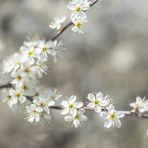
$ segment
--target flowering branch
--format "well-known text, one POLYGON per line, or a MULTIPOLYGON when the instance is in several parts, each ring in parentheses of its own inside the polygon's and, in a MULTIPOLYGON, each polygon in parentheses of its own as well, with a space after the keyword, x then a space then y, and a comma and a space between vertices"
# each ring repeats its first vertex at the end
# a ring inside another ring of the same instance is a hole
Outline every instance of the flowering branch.
MULTIPOLYGON (((51 38, 52 41, 56 40, 61 34, 71 26, 73 25, 73 22, 70 22, 62 28, 55 36, 51 38)), ((93 1, 90 5, 90 7, 93 7, 96 3, 100 1, 101 0, 97 0, 93 1)))
POLYGON ((108 95, 104 96, 101 92, 97 93, 89 93, 87 96, 88 102, 83 102, 77 101, 77 97, 73 95, 68 98, 65 98, 56 90, 53 91, 49 89, 48 90, 40 87, 39 88, 36 80, 46 74, 48 68, 46 64, 48 56, 52 56, 55 62, 57 61, 57 57, 64 51, 63 42, 55 40, 67 29, 72 26, 71 30, 76 33, 82 34, 86 31, 84 27, 88 20, 87 16, 85 12, 101 0, 89 1, 91 0, 71 0, 67 6, 72 12, 70 17, 70 21, 61 30, 61 24, 66 20, 65 16, 61 18, 55 18, 53 22, 48 26, 52 29, 56 29, 59 30, 56 35, 47 42, 44 40, 33 40, 24 42, 23 46, 20 47, 20 52, 13 55, 4 61, 3 66, 3 73, 8 73, 12 77, 12 81, 10 83, 0 86, 0 89, 7 89, 4 99, 2 101, 7 103, 10 108, 16 107, 18 105, 24 104, 28 99, 30 102, 29 106, 26 104, 27 120, 32 123, 38 123, 43 120, 50 121, 51 119, 50 109, 60 110, 66 122, 70 122, 76 128, 80 126, 89 118, 85 115, 85 111, 92 111, 97 113, 100 118, 104 121, 104 126, 107 128, 114 127, 121 128, 121 123, 120 119, 125 116, 138 117, 136 118, 148 119, 148 115, 145 114, 148 112, 148 101, 144 98, 137 97, 135 102, 129 104, 133 110, 129 111, 117 111, 112 101, 108 95))

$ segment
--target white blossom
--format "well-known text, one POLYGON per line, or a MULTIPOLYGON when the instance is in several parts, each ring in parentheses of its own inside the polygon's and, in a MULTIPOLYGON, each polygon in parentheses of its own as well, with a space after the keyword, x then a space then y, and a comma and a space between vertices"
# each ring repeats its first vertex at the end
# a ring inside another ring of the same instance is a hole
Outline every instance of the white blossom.
POLYGON ((47 92, 47 95, 51 102, 52 100, 54 102, 54 106, 56 102, 55 101, 59 100, 62 96, 63 95, 56 90, 58 89, 54 89, 53 92, 50 88, 47 92))
POLYGON ((108 128, 113 127, 121 128, 119 127, 121 127, 121 123, 120 118, 123 118, 124 117, 124 113, 121 111, 116 111, 113 105, 111 104, 108 108, 107 106, 107 111, 104 111, 100 113, 101 118, 104 120, 105 120, 104 127, 108 128))
POLYGON ((11 84, 18 85, 25 83, 23 82, 27 80, 25 74, 21 71, 19 71, 13 74, 11 74, 11 76, 13 79, 11 82, 11 84))
POLYGON ((72 114, 74 114, 78 111, 76 110, 82 108, 83 104, 82 102, 76 102, 77 98, 76 96, 72 96, 69 98, 66 99, 68 100, 63 100, 61 103, 61 104, 63 108, 63 111, 62 109, 61 114, 63 114, 64 115, 69 113, 70 112, 72 114))
MULTIPOLYGON (((12 96, 10 92, 11 92, 10 88, 8 91, 8 94, 4 96, 3 102, 6 102, 11 109, 13 106, 13 105, 17 104, 17 100, 13 97, 12 96)), ((5 91, 5 93, 6 93, 6 92, 5 91)))
POLYGON ((4 73, 8 73, 12 72, 12 75, 14 73, 20 68, 21 64, 25 62, 26 60, 23 55, 16 53, 14 54, 6 59, 6 61, 5 59, 2 66, 3 72, 4 73))
POLYGON ((40 59, 38 60, 45 62, 43 61, 47 61, 48 55, 49 53, 50 55, 50 50, 52 47, 52 41, 50 41, 46 42, 45 40, 41 40, 38 45, 35 52, 36 52, 36 56, 40 59))
POLYGON ((74 0, 70 1, 68 5, 66 6, 75 13, 80 13, 80 12, 88 10, 90 7, 91 1, 89 0, 74 0))
POLYGON ((47 114, 51 114, 50 113, 49 107, 54 105, 54 102, 51 100, 47 98, 46 97, 46 96, 41 95, 36 97, 35 97, 33 101, 34 104, 36 104, 36 106, 40 107, 43 113, 44 110, 47 114))
POLYGON ((48 69, 47 65, 43 62, 39 60, 34 64, 34 66, 32 68, 34 72, 35 72, 37 76, 41 78, 43 75, 43 74, 47 74, 47 69, 48 69))
POLYGON ((31 96, 35 95, 37 83, 37 81, 28 81, 30 82, 26 81, 24 82, 17 85, 17 86, 22 92, 23 90, 23 94, 27 96, 31 96))
POLYGON ((61 28, 61 24, 66 20, 66 16, 60 18, 59 17, 55 17, 54 19, 54 23, 53 21, 49 26, 51 29, 55 29, 60 30, 61 28))
POLYGON ((33 43, 35 42, 25 42, 23 46, 20 47, 21 54, 27 59, 28 59, 33 62, 34 62, 34 58, 38 58, 37 57, 36 51, 39 43, 35 44, 33 43))
POLYGON ((27 113, 28 117, 27 115, 27 120, 32 123, 34 122, 38 123, 39 122, 41 117, 40 116, 40 115, 42 111, 42 109, 41 108, 36 106, 35 104, 31 104, 30 106, 26 106, 27 113))
POLYGON ((61 56, 62 54, 65 50, 63 46, 63 42, 61 41, 58 42, 57 40, 50 42, 52 43, 51 47, 50 54, 53 58, 54 62, 57 62, 57 57, 61 56))
POLYGON ((88 119, 86 115, 84 115, 85 111, 82 107, 81 109, 76 112, 75 112, 72 114, 65 116, 64 120, 65 118, 65 121, 70 122, 72 122, 72 125, 77 128, 81 126, 83 123, 84 122, 88 120, 86 119, 88 119))
POLYGON ((134 109, 131 111, 135 111, 133 112, 138 111, 141 113, 146 112, 144 111, 148 111, 148 100, 145 99, 147 98, 143 98, 142 100, 142 98, 138 96, 136 99, 136 102, 130 103, 130 106, 134 109))
POLYGON ((93 111, 97 111, 95 112, 100 113, 102 109, 102 107, 106 107, 108 104, 109 106, 110 100, 106 99, 101 92, 100 92, 96 94, 93 93, 89 93, 87 98, 89 98, 87 99, 91 102, 87 105, 88 108, 93 109, 95 110, 93 111))
POLYGON ((26 98, 23 93, 23 91, 22 91, 18 88, 14 88, 16 89, 11 89, 10 88, 9 93, 12 98, 13 102, 15 102, 15 104, 19 104, 17 103, 21 104, 25 103, 26 99, 26 98))
POLYGON ((85 30, 85 23, 87 23, 87 18, 85 14, 80 14, 82 15, 78 15, 76 18, 75 15, 72 15, 71 17, 73 25, 72 30, 73 32, 77 32, 81 34, 83 34, 85 30))

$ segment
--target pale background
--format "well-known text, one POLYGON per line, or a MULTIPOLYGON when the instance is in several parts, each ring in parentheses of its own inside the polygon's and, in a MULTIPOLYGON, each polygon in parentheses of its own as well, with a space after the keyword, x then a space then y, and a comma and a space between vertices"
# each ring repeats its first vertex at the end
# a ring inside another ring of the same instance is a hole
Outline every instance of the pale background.
MULTIPOLYGON (((76 95, 83 100, 88 93, 92 91, 101 91, 112 96, 116 103, 117 109, 129 109, 128 104, 133 101, 137 95, 148 96, 148 10, 148 0, 102 0, 100 4, 95 5, 88 13, 89 21, 86 35, 81 35, 75 34, 68 29, 60 38, 64 41, 67 50, 64 57, 59 59, 56 64, 49 60, 49 73, 41 80, 42 84, 51 88, 58 88, 65 96, 76 95)), ((141 119, 129 118, 125 118, 122 123, 123 125, 121 129, 105 129, 102 122, 96 114, 88 113, 89 120, 82 128, 76 129, 72 128, 69 124, 64 122, 63 117, 60 116, 58 111, 53 112, 53 119, 50 128, 30 125, 25 119, 23 112, 13 112, 4 104, 0 104, 0 148, 75 148, 147 148, 148 146, 148 138, 146 135, 146 130, 148 126, 148 121, 141 119)), ((62 16, 70 13, 65 7, 68 0, 0 0, 0 63, 8 56, 18 51, 23 42, 27 36, 32 37, 37 35, 43 38, 49 39, 56 33, 48 28, 48 26, 54 16, 62 16)), ((4 83, 8 80, 1 73, 0 84, 4 83)))

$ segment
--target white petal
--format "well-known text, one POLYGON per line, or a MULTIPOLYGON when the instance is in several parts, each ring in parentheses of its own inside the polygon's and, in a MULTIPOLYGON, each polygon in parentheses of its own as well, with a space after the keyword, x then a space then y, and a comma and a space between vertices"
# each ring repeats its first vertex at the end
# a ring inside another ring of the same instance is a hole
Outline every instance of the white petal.
POLYGON ((65 116, 64 118, 66 122, 72 122, 73 118, 72 116, 65 116))
POLYGON ((50 100, 48 103, 48 106, 52 106, 55 105, 55 101, 54 100, 50 100))
POLYGON ((77 108, 81 108, 83 106, 83 102, 77 102, 75 103, 76 107, 77 108))
POLYGON ((19 98, 20 103, 22 104, 26 101, 26 97, 23 96, 19 98))
POLYGON ((106 112, 102 112, 101 111, 100 116, 103 120, 106 120, 108 115, 108 113, 106 112))
POLYGON ((61 113, 63 115, 67 114, 69 112, 69 108, 66 108, 62 110, 61 113))
POLYGON ((121 122, 118 118, 116 121, 115 119, 115 126, 118 128, 122 127, 121 126, 121 122))
POLYGON ((136 108, 136 103, 130 103, 130 105, 132 108, 136 108))
POLYGON ((76 101, 77 97, 75 96, 71 96, 69 99, 70 104, 71 103, 74 103, 76 101))
POLYGON ((116 115, 118 118, 123 118, 124 116, 124 112, 120 111, 118 111, 117 110, 116 115))
POLYGON ((62 106, 65 107, 69 107, 69 105, 67 101, 63 100, 61 103, 62 106))
POLYGON ((108 108, 107 108, 109 112, 115 111, 114 110, 115 107, 111 104, 111 106, 110 104, 108 108))
POLYGON ((109 120, 105 121, 104 126, 104 127, 109 128, 112 126, 112 121, 109 120))
POLYGON ((94 94, 90 93, 88 95, 88 100, 91 101, 95 101, 95 97, 94 94))
POLYGON ((70 113, 74 118, 77 114, 77 110, 75 109, 71 109, 70 112, 70 113))
POLYGON ((96 94, 96 98, 103 98, 103 93, 100 92, 96 94))
POLYGON ((136 99, 136 102, 141 102, 142 101, 141 97, 138 96, 136 99))
POLYGON ((73 124, 77 129, 80 125, 81 127, 80 121, 76 119, 73 121, 73 124))
POLYGON ((87 108, 94 109, 95 105, 94 103, 90 103, 86 106, 89 107, 87 108))
POLYGON ((102 109, 101 108, 100 106, 97 106, 93 109, 98 113, 100 113, 102 109))

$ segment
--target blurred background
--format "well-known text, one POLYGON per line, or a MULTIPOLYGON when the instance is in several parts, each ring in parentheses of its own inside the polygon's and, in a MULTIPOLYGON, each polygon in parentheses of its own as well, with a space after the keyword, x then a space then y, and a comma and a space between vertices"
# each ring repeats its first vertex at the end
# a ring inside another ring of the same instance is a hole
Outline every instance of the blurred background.
MULTIPOLYGON (((59 59, 55 64, 51 59, 48 64, 49 68, 48 75, 41 79, 41 83, 46 86, 52 88, 57 88, 64 96, 77 95, 80 99, 84 100, 89 92, 96 91, 101 91, 105 94, 109 94, 115 102, 118 110, 129 109, 129 103, 134 101, 137 95, 148 97, 148 20, 148 0, 103 0, 97 4, 93 8, 87 12, 89 20, 87 27, 87 32, 83 35, 76 34, 68 30, 58 39, 63 40, 67 49, 63 57, 59 59)), ((29 124, 24 118, 23 112, 13 112, 4 104, 0 104, 0 148, 73 148, 129 148, 148 148, 148 138, 146 135, 146 130, 148 126, 148 121, 142 119, 138 119, 126 117, 123 121, 121 129, 107 129, 103 127, 103 123, 96 114, 88 113, 89 120, 84 126, 78 129, 71 128, 70 124, 66 123, 58 111, 54 111, 52 123, 48 128, 29 124)), ((0 0, 0 64, 8 56, 18 51, 24 40, 28 37, 38 36, 47 40, 51 38, 56 32, 50 30, 48 26, 54 16, 60 16, 69 15, 70 11, 66 7, 68 0, 0 0)), ((7 82, 7 77, 3 76, 0 70, 0 84, 7 82)))

